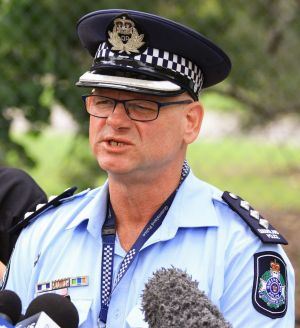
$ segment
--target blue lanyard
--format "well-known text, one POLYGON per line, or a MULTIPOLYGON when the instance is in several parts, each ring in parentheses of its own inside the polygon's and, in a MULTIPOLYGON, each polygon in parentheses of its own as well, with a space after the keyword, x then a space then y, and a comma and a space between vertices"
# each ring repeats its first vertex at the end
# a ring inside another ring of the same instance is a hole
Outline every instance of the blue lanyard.
POLYGON ((115 214, 109 200, 108 203, 106 219, 102 228, 102 238, 103 242, 102 253, 101 282, 101 308, 99 318, 101 322, 106 323, 109 305, 111 296, 114 290, 125 274, 144 244, 154 233, 161 225, 172 203, 181 184, 189 173, 190 169, 186 161, 185 160, 182 169, 180 183, 176 189, 155 213, 145 227, 134 244, 125 256, 121 264, 119 271, 113 284, 112 280, 113 274, 113 263, 116 233, 115 218, 115 214))

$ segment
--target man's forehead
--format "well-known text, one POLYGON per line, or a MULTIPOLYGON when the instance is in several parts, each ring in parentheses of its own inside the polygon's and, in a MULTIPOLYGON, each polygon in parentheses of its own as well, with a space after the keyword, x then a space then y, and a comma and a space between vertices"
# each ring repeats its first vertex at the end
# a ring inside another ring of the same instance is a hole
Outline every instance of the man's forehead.
POLYGON ((106 88, 94 88, 91 93, 97 95, 107 96, 110 97, 118 99, 145 99, 159 101, 164 102, 183 99, 191 99, 192 101, 192 97, 186 92, 183 92, 182 94, 175 96, 163 96, 147 94, 131 91, 114 89, 106 88))

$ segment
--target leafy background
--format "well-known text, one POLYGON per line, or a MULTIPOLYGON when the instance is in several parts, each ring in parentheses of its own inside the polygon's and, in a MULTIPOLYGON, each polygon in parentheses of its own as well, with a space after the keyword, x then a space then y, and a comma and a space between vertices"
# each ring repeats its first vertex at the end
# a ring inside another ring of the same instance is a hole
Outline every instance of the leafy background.
MULTIPOLYGON (((0 165, 18 166, 29 172, 48 194, 57 193, 71 185, 76 185, 81 189, 97 186, 105 180, 105 174, 99 169, 90 152, 87 138, 88 117, 82 109, 80 95, 82 90, 73 86, 80 75, 90 67, 91 59, 88 54, 81 46, 76 34, 76 23, 79 18, 90 11, 109 8, 124 8, 140 10, 162 15, 193 27, 220 45, 231 56, 233 68, 229 78, 224 82, 204 92, 200 99, 206 107, 206 120, 215 117, 196 143, 191 146, 188 156, 191 166, 197 175, 225 190, 233 191, 249 201, 265 215, 291 242, 285 249, 292 259, 297 275, 300 267, 300 247, 298 239, 300 206, 300 133, 300 94, 297 89, 300 84, 299 64, 300 52, 299 34, 300 28, 300 0, 258 0, 254 1, 238 0, 223 1, 219 0, 154 0, 150 1, 116 0, 105 1, 79 0, 72 2, 65 0, 0 0, 0 165), (230 123, 237 118, 237 127, 231 130, 230 123), (269 131, 277 127, 275 138, 269 131), (61 112, 54 124, 52 117, 61 112), (65 115, 72 124, 66 124, 65 115), (63 126, 57 130, 57 121, 63 126), (26 122, 20 126, 15 122, 26 122)), ((300 317, 299 288, 297 285, 297 316, 300 317)))

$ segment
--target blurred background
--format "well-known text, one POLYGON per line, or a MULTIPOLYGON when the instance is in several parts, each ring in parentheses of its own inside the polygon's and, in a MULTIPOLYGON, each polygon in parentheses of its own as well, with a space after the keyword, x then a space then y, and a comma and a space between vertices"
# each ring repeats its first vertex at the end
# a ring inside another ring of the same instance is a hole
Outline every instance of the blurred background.
MULTIPOLYGON (((246 199, 288 239, 289 243, 285 248, 293 263, 297 275, 300 271, 300 244, 298 236, 300 229, 300 94, 298 90, 300 83, 299 59, 300 55, 300 0, 258 0, 254 1, 238 0, 145 0, 113 0, 105 1, 79 0, 71 2, 67 0, 0 0, 0 164, 21 168, 28 172, 49 195, 62 192, 67 187, 75 185, 80 189, 97 186, 105 180, 105 174, 98 167, 90 152, 87 136, 88 130, 88 116, 83 109, 80 95, 86 91, 74 86, 79 76, 89 68, 92 60, 80 44, 76 34, 76 22, 83 15, 96 9, 117 8, 136 9, 164 16, 188 25, 219 44, 232 59, 233 68, 229 78, 224 82, 202 93, 200 98, 206 109, 203 129, 198 140, 191 146, 188 156, 191 167, 197 176, 225 190, 231 191, 246 199)), ((297 327, 300 327, 300 301, 296 297, 297 327)), ((300 291, 297 285, 297 295, 300 291)))

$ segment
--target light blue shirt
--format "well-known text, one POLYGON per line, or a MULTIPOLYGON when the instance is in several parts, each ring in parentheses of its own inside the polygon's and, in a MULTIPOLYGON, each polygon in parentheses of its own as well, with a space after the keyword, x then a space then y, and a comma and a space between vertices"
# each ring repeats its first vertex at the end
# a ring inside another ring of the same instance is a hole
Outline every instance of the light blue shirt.
MULTIPOLYGON (((163 267, 167 268, 173 266, 187 271, 199 284, 199 289, 204 291, 213 303, 217 305, 226 318, 235 327, 294 327, 294 271, 281 246, 263 244, 238 215, 230 209, 221 197, 222 193, 212 186, 197 179, 191 172, 180 188, 172 205, 161 226, 146 242, 135 260, 112 294, 108 315, 107 327, 112 328, 147 327, 141 323, 142 313, 140 309, 141 297, 145 284, 155 271, 163 267), (288 310, 283 318, 272 319, 256 311, 252 303, 252 292, 254 271, 253 254, 264 251, 271 251, 280 253, 287 265, 288 287, 288 310)), ((100 308, 100 294, 102 243, 101 228, 105 219, 108 187, 107 182, 103 187, 80 193, 65 200, 63 204, 44 213, 32 224, 24 229, 17 243, 11 262, 11 267, 6 288, 13 290, 21 297, 24 311, 36 295, 36 284, 72 277, 88 276, 88 286, 69 287, 68 292, 79 313, 80 319, 80 327, 85 328, 96 327, 100 308)), ((114 276, 115 278, 125 253, 116 237, 114 260, 114 276)))

